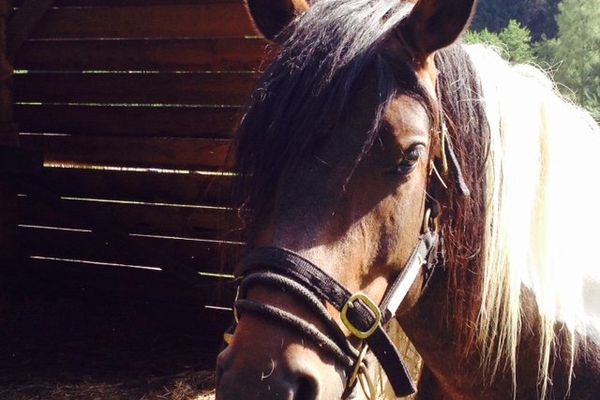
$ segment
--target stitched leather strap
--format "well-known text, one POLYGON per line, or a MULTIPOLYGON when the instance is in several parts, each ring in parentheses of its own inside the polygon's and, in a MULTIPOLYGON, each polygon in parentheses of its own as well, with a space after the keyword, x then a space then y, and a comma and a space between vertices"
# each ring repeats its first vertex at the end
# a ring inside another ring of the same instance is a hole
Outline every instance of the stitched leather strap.
MULTIPOLYGON (((421 237, 405 266, 400 274, 388 289, 380 304, 380 308, 384 316, 384 325, 394 316, 409 290, 416 279, 422 267, 426 266, 429 273, 436 265, 434 256, 437 249, 437 244, 439 240, 438 235, 432 231, 426 231, 421 237)), ((430 272, 427 277, 427 281, 431 275, 430 272)))

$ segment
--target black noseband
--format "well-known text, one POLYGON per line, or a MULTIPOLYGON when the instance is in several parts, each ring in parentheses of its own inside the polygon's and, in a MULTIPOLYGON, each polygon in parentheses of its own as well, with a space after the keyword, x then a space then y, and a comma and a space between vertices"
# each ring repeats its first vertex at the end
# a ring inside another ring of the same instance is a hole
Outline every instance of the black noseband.
POLYGON ((397 397, 410 395, 416 391, 415 385, 409 374, 400 354, 384 329, 389 320, 395 315, 401 303, 423 267, 426 267, 426 283, 437 264, 437 247, 439 241, 437 233, 427 229, 421 236, 408 261, 400 274, 388 289, 381 303, 377 306, 365 295, 361 293, 353 294, 317 266, 295 253, 281 248, 271 247, 258 247, 249 252, 242 261, 239 271, 240 283, 238 295, 234 305, 237 320, 238 314, 249 313, 268 320, 275 320, 294 330, 327 351, 352 374, 349 384, 349 391, 353 388, 355 380, 352 379, 363 362, 364 351, 359 352, 350 342, 324 306, 325 302, 330 303, 339 311, 344 324, 353 335, 364 342, 362 348, 371 350, 385 372, 397 397), (246 299, 246 294, 249 287, 258 284, 280 288, 299 299, 313 311, 325 325, 325 333, 312 324, 280 308, 246 299))

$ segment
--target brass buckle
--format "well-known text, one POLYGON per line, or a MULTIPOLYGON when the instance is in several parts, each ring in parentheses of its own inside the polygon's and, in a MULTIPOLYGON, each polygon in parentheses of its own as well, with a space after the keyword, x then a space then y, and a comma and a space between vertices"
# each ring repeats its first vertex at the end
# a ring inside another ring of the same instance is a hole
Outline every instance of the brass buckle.
POLYGON ((350 332, 356 337, 360 339, 365 339, 372 335, 378 327, 382 319, 382 314, 378 306, 366 295, 362 293, 356 293, 350 297, 342 309, 340 316, 343 323, 350 332), (355 307, 354 303, 359 301, 369 309, 375 319, 373 324, 367 331, 362 331, 350 322, 347 315, 348 309, 351 309, 355 307))

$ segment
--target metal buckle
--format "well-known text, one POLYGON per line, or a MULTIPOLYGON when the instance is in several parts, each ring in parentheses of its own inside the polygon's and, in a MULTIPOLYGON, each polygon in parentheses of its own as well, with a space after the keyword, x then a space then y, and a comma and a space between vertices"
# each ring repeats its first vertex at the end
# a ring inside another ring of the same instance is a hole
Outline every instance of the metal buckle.
POLYGON ((350 297, 342 309, 340 316, 343 323, 350 332, 356 337, 360 339, 365 339, 372 335, 378 327, 382 319, 382 314, 378 306, 366 295, 362 293, 356 293, 350 297), (375 319, 373 324, 367 331, 362 331, 350 322, 347 315, 348 309, 351 309, 355 307, 354 303, 359 301, 369 309, 375 319))

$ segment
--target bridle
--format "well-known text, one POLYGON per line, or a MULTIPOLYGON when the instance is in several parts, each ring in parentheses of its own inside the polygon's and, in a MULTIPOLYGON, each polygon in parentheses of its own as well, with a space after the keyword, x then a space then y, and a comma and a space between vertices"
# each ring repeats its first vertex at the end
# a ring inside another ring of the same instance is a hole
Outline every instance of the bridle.
POLYGON ((298 333, 329 353, 345 368, 351 371, 348 387, 350 391, 358 380, 371 398, 375 395, 372 383, 368 382, 364 357, 368 348, 375 356, 386 373, 397 396, 405 396, 415 392, 415 385, 398 351, 384 328, 396 313, 402 301, 423 267, 429 277, 436 267, 437 247, 439 240, 436 232, 427 229, 421 236, 402 272, 389 288, 381 303, 377 305, 365 294, 359 292, 353 294, 313 263, 291 251, 275 247, 257 247, 246 255, 240 265, 240 283, 234 307, 237 321, 245 313, 280 323, 298 333), (259 284, 277 288, 285 288, 286 292, 305 303, 325 325, 325 333, 312 324, 280 308, 246 299, 248 288, 259 284), (340 313, 342 322, 353 336, 361 340, 361 345, 358 349, 352 345, 340 328, 331 318, 323 302, 333 305, 340 313))
MULTIPOLYGON (((349 373, 344 398, 350 395, 358 382, 368 398, 373 400, 377 397, 374 385, 367 373, 366 354, 371 351, 383 369, 397 397, 407 396, 416 392, 415 384, 398 350, 385 330, 386 325, 395 315, 410 288, 424 269, 424 284, 425 288, 436 270, 444 265, 443 246, 437 229, 440 205, 433 199, 426 202, 423 223, 419 239, 400 274, 389 287, 378 305, 364 293, 352 293, 312 262, 289 250, 277 247, 256 247, 249 251, 242 260, 237 270, 238 288, 234 306, 235 323, 225 335, 225 342, 230 343, 241 315, 247 314, 283 325, 307 339, 328 353, 349 373), (248 299, 247 294, 250 288, 257 285, 263 285, 282 290, 304 303, 322 322, 324 330, 319 329, 313 324, 281 308, 248 299), (329 303, 339 311, 342 324, 359 342, 358 346, 353 345, 325 307, 325 303, 329 303)), ((469 195, 444 122, 441 117, 440 134, 442 138, 442 163, 452 169, 454 180, 463 196, 469 195)))

